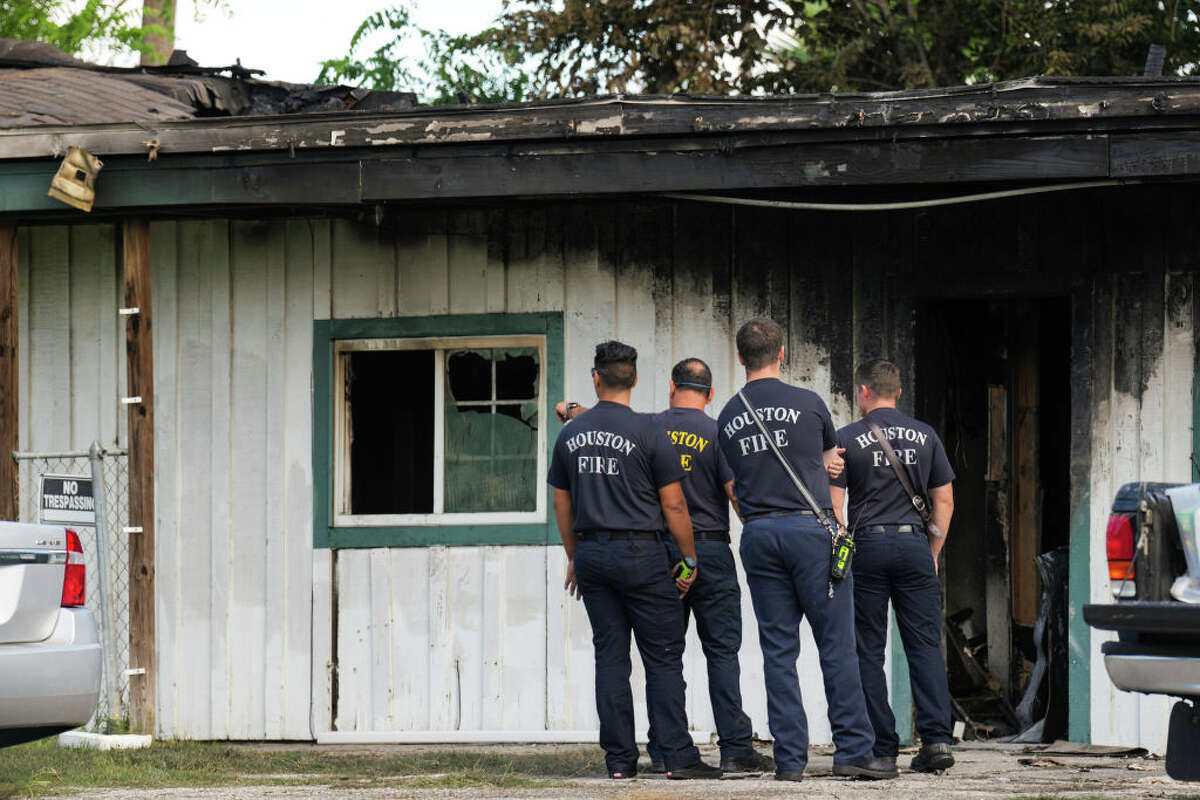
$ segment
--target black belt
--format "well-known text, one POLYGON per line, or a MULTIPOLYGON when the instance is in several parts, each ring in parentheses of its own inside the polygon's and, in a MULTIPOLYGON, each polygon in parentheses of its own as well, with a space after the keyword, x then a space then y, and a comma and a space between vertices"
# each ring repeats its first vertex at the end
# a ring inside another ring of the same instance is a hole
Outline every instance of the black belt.
POLYGON ((888 529, 893 529, 899 533, 912 533, 923 532, 923 526, 908 524, 878 524, 864 527, 861 531, 873 533, 883 533, 888 531, 888 529))
POLYGON ((784 517, 800 514, 804 515, 815 516, 815 512, 810 509, 801 509, 799 510, 760 512, 749 514, 743 518, 743 522, 748 522, 754 520, 767 518, 784 517))
POLYGON ((575 532, 581 540, 598 540, 598 534, 605 534, 607 539, 611 541, 650 540, 660 540, 662 533, 655 531, 629 531, 607 530, 587 530, 575 532))
POLYGON ((715 541, 730 542, 730 536, 728 531, 694 531, 693 536, 695 541, 715 541))

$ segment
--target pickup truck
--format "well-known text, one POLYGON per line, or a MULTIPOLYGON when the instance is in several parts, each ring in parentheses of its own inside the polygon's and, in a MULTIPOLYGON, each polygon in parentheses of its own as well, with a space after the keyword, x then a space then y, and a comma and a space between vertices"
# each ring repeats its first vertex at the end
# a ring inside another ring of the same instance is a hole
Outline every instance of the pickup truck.
POLYGON ((86 570, 81 540, 74 530, 57 526, 0 522, 0 746, 10 746, 85 725, 94 712, 101 687, 102 652, 94 613, 85 607, 86 570))
POLYGON ((1106 532, 1106 548, 1113 603, 1084 605, 1084 620, 1095 629, 1117 632, 1117 639, 1102 644, 1105 667, 1115 687, 1128 691, 1181 697, 1172 709, 1168 730, 1166 770, 1176 780, 1200 780, 1200 536, 1200 484, 1172 484, 1139 482, 1123 485, 1114 501, 1106 532))

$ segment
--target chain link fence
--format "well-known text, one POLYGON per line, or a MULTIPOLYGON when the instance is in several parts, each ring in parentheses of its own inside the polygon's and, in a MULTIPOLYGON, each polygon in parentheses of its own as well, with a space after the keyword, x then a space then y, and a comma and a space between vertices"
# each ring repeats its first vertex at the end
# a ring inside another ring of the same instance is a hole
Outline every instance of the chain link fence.
POLYGON ((115 732, 127 718, 129 651, 129 612, 128 536, 125 531, 128 521, 129 476, 127 450, 105 450, 96 443, 90 451, 12 454, 17 466, 17 504, 20 522, 38 522, 40 479, 44 474, 65 475, 92 478, 96 501, 97 528, 70 526, 80 535, 87 570, 86 605, 93 610, 99 625, 104 652, 101 696, 95 714, 86 728, 103 732, 115 732))

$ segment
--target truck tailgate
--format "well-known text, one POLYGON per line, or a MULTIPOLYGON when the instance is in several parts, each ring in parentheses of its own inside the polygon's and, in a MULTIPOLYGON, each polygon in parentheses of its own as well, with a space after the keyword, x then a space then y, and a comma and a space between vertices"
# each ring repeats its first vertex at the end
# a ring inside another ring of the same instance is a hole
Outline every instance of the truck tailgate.
POLYGON ((67 555, 65 530, 60 527, 6 522, 0 524, 0 644, 42 641, 52 634, 58 618, 67 555))

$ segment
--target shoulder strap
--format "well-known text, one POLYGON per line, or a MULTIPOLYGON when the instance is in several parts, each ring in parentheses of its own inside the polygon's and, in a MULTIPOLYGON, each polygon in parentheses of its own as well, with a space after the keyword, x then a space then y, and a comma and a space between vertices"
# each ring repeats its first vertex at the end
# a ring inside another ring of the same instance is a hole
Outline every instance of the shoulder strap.
POLYGON ((912 504, 919 514, 927 529, 932 523, 932 516, 923 497, 916 492, 909 475, 901 463, 895 451, 881 428, 871 420, 864 419, 865 423, 880 445, 896 477, 909 497, 912 504))
POLYGON ((742 391, 740 389, 737 394, 771 449, 789 477, 813 512, 821 524, 829 531, 832 536, 836 536, 836 530, 825 511, 816 500, 808 488, 794 470, 780 450, 771 434, 757 415, 756 411, 742 391))

